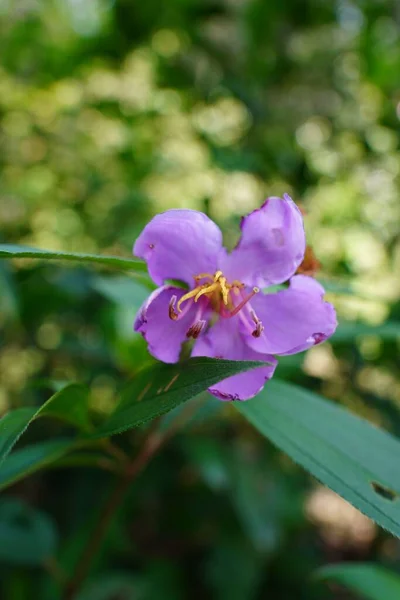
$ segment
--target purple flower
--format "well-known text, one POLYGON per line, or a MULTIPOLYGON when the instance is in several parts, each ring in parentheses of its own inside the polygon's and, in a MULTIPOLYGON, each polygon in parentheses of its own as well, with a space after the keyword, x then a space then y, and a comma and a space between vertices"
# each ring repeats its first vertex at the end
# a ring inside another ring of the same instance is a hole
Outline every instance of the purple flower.
POLYGON ((242 237, 234 250, 229 254, 222 245, 222 234, 218 227, 205 214, 192 210, 170 210, 154 217, 141 233, 134 246, 134 254, 147 261, 149 273, 156 284, 160 286, 145 302, 137 315, 134 327, 146 339, 150 353, 163 362, 174 363, 179 360, 182 343, 193 338, 192 356, 204 356, 236 360, 259 360, 267 364, 245 373, 225 379, 208 391, 222 400, 245 400, 256 395, 273 375, 277 362, 274 356, 297 353, 322 342, 334 333, 337 324, 335 311, 332 305, 324 301, 324 288, 312 278, 304 275, 294 275, 303 259, 305 251, 305 237, 302 215, 290 197, 285 194, 284 198, 269 197, 261 207, 241 220, 242 237), (263 294, 259 289, 289 281, 289 287, 275 293, 263 294), (166 280, 180 280, 188 285, 189 290, 166 284, 166 280))

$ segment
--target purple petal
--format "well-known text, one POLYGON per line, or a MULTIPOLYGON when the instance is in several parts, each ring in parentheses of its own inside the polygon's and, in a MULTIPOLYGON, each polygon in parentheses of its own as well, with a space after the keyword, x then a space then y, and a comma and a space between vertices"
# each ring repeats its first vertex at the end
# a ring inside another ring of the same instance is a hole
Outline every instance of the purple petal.
POLYGON ((303 275, 296 275, 290 281, 290 287, 275 294, 258 294, 251 300, 251 305, 257 316, 263 322, 264 330, 259 338, 255 338, 250 335, 246 336, 246 342, 256 351, 280 355, 293 354, 305 350, 314 345, 321 343, 334 333, 337 323, 335 309, 331 304, 323 300, 325 290, 314 278, 303 275))
POLYGON ((136 317, 134 325, 134 330, 141 333, 147 342, 149 352, 156 358, 166 363, 176 363, 179 359, 182 343, 187 340, 187 332, 192 325, 197 311, 193 307, 178 320, 172 320, 169 316, 169 305, 172 297, 176 296, 178 300, 186 291, 172 286, 164 286, 154 291, 141 307, 136 317))
POLYGON ((237 316, 230 319, 220 319, 208 332, 197 341, 193 349, 192 356, 205 356, 235 360, 256 360, 271 363, 268 365, 253 369, 251 371, 229 377, 210 388, 209 392, 224 401, 239 400, 246 400, 256 395, 264 387, 265 381, 270 379, 274 372, 277 362, 273 356, 256 352, 246 345, 239 330, 239 320, 237 316))
POLYGON ((249 286, 265 287, 286 281, 293 275, 303 259, 305 250, 305 235, 302 216, 298 208, 287 194, 283 199, 276 197, 271 197, 267 199, 260 209, 254 211, 242 219, 241 227, 242 231, 242 236, 236 248, 225 259, 221 258, 220 268, 229 280, 237 279, 249 286))
POLYGON ((217 225, 204 214, 194 210, 184 210, 174 209, 155 216, 144 229, 136 241, 133 251, 134 255, 147 261, 150 276, 158 286, 168 279, 182 280, 192 287, 193 277, 201 273, 214 273, 217 269, 218 257, 222 247, 222 234, 217 225))

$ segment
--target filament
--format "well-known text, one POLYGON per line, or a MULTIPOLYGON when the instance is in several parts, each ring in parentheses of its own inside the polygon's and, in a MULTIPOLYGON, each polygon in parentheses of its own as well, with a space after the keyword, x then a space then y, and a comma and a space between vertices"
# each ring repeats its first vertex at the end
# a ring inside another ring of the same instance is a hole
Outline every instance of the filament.
POLYGON ((248 303, 255 294, 259 293, 259 288, 255 287, 254 287, 252 291, 245 297, 243 299, 233 310, 228 312, 226 311, 221 311, 221 315, 225 318, 231 318, 240 312, 244 306, 248 303))

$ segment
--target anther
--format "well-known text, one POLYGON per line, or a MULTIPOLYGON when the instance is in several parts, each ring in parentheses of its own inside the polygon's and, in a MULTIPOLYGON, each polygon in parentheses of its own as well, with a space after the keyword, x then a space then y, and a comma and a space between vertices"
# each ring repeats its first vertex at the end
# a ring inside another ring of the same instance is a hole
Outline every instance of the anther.
POLYGON ((175 295, 173 295, 170 300, 169 305, 169 318, 172 320, 177 320, 179 316, 175 309, 175 305, 177 300, 177 296, 175 295))
POLYGON ((197 282, 201 280, 202 279, 209 279, 210 281, 214 281, 214 276, 209 273, 202 273, 195 276, 194 275, 194 280, 197 282))
POLYGON ((252 334, 253 337, 258 338, 260 337, 264 329, 264 327, 261 321, 257 316, 253 310, 251 310, 250 313, 252 319, 256 325, 256 327, 252 334))
POLYGON ((188 329, 188 330, 186 334, 187 337, 197 339, 200 334, 203 330, 206 325, 206 321, 204 320, 200 320, 196 322, 188 329))

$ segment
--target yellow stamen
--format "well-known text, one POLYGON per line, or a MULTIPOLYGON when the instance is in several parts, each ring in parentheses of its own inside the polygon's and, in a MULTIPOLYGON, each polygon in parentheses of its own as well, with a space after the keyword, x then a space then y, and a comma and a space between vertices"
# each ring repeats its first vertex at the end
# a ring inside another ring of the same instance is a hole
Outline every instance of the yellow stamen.
POLYGON ((226 278, 222 276, 220 276, 218 280, 218 282, 220 286, 224 304, 227 306, 229 301, 229 293, 231 286, 228 286, 226 282, 226 278))
POLYGON ((195 297, 195 302, 197 302, 200 297, 205 294, 211 293, 218 289, 219 288, 219 284, 217 282, 215 283, 214 283, 209 286, 207 286, 202 289, 200 289, 195 297))
MULTIPOLYGON (((207 273, 201 273, 193 277, 198 284, 195 288, 182 296, 178 302, 176 308, 178 313, 182 313, 181 305, 188 300, 193 299, 195 303, 203 296, 209 296, 214 306, 219 304, 221 300, 226 307, 232 307, 232 302, 230 296, 231 291, 237 296, 245 286, 240 281, 234 280, 232 284, 228 283, 226 278, 221 270, 217 270, 214 275, 207 273), (204 283, 199 283, 202 279, 204 283)), ((174 314, 174 305, 170 311, 170 315, 172 319, 176 318, 174 314)))
POLYGON ((182 296, 178 302, 177 307, 178 312, 182 312, 180 307, 182 303, 196 296, 201 288, 202 288, 202 286, 198 286, 198 287, 185 294, 186 295, 182 296))

